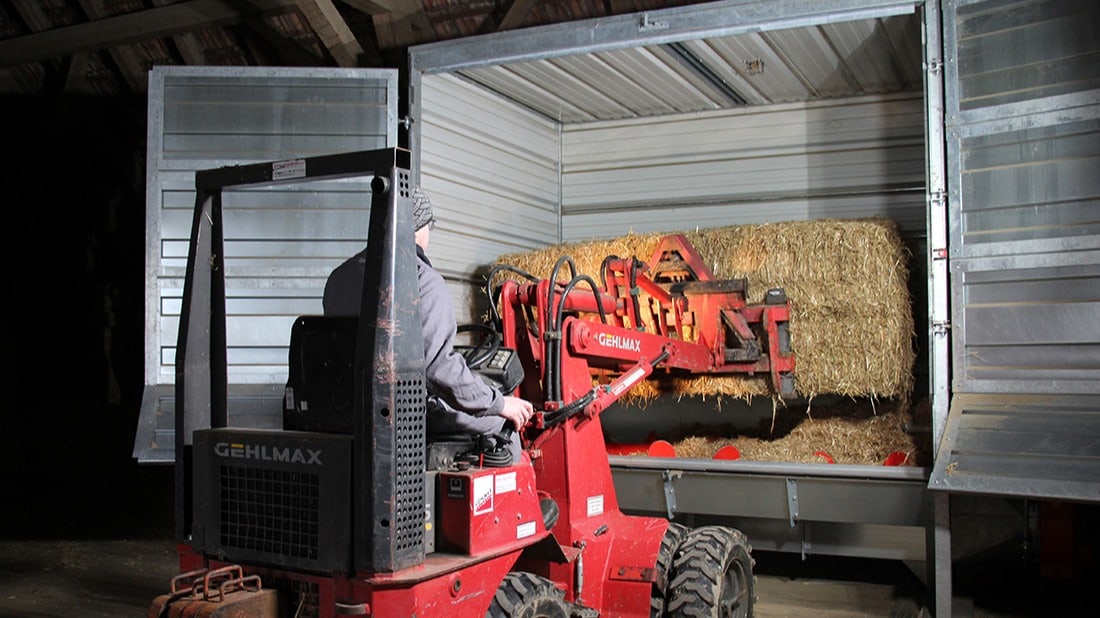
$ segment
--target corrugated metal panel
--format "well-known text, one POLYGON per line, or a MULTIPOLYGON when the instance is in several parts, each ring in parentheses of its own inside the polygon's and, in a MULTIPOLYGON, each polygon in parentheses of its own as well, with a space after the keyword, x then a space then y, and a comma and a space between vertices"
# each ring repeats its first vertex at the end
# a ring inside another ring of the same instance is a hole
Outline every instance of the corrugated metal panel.
POLYGON ((1054 123, 1045 126, 1034 124, 974 127, 959 144, 962 170, 959 193, 962 215, 959 230, 965 255, 979 255, 989 252, 1004 252, 1005 243, 1052 240, 1100 235, 1100 218, 1096 213, 1100 205, 1100 118, 1095 106, 1091 112, 1080 111, 1078 120, 1033 117, 1033 121, 1054 123))
POLYGON ((948 143, 949 165, 953 173, 949 198, 958 217, 952 217, 951 251, 953 279, 955 391, 963 392, 1100 393, 1100 250, 1100 225, 1095 214, 1100 202, 1100 94, 1094 91, 1069 94, 1063 88, 1096 86, 1086 81, 1048 74, 1040 82, 1057 88, 1038 87, 1021 92, 1016 74, 999 70, 1006 50, 1006 37, 1025 48, 1029 58, 1061 59, 1070 63, 1085 56, 1100 59, 1100 41, 1079 36, 1078 22, 1100 23, 1100 6, 1090 2, 1019 2, 1008 8, 999 2, 980 2, 957 7, 954 34, 960 61, 948 78, 948 143), (985 79, 981 97, 975 95, 975 79, 985 79))
MULTIPOLYGON (((500 254, 524 251, 558 242, 559 158, 560 140, 557 124, 451 74, 425 76, 420 82, 414 123, 419 139, 419 182, 431 197, 438 224, 431 238, 429 254, 434 264, 455 287, 474 282, 500 254)), ((461 311, 469 308, 456 300, 456 307, 461 311)), ((460 315, 460 323, 471 316, 460 315)), ((469 294, 456 289, 456 295, 469 294)))
POLYGON ((1060 396, 961 394, 954 398, 943 443, 929 485, 933 489, 985 494, 1007 494, 1034 498, 1067 499, 1099 502, 1100 495, 1100 427, 1094 421, 1100 413, 1100 400, 1086 396, 1060 396))
POLYGON ((758 105, 920 90, 920 41, 917 17, 911 14, 760 32, 754 31, 703 39, 693 39, 598 52, 476 67, 460 71, 464 76, 542 114, 565 124, 724 109, 749 104, 758 105))
POLYGON ((1094 31, 1100 20, 1100 6, 1093 2, 1020 1, 949 3, 945 12, 945 46, 957 50, 957 61, 946 64, 949 195, 953 346, 953 401, 931 486, 965 491, 1097 500, 1095 488, 1082 492, 1100 476, 1095 440, 1089 458, 1074 446, 1081 437, 1100 435, 1100 229, 1095 212, 1100 206, 1100 95, 1097 69, 1100 45, 1094 31))
POLYGON ((974 110, 1100 88, 1100 48, 1096 47, 1097 26, 1100 22, 1100 8, 1094 0, 1018 0, 1011 2, 952 2, 957 44, 958 82, 958 110, 974 110))
POLYGON ((1048 253, 1041 256, 1008 256, 960 261, 954 267, 956 284, 961 288, 962 300, 955 314, 957 332, 963 336, 956 344, 956 390, 966 392, 1049 393, 1100 393, 1100 251, 1048 253))
POLYGON ((743 223, 832 217, 847 218, 883 216, 896 220, 908 236, 923 237, 925 226, 924 109, 920 96, 892 95, 816 103, 777 105, 730 111, 677 115, 660 118, 570 125, 563 129, 563 236, 566 241, 615 236, 632 231, 665 231, 743 223))
MULTIPOLYGON (((225 67, 155 67, 150 74, 148 125, 145 390, 134 454, 141 461, 170 461, 172 444, 156 437, 172 429, 172 409, 161 409, 165 387, 174 383, 175 351, 194 199, 194 171, 227 165, 396 146, 397 71, 369 69, 285 69, 225 67)), ((237 408, 253 409, 237 400, 243 384, 281 389, 287 378, 287 352, 291 324, 298 315, 321 313, 321 298, 326 277, 333 267, 360 249, 366 240, 370 189, 365 181, 331 182, 229 192, 224 195, 229 390, 237 408)), ((281 414, 276 406, 267 413, 281 414)))
MULTIPOLYGON (((194 198, 193 171, 234 164, 394 146, 396 142, 396 71, 388 70, 157 67, 151 72, 147 215, 148 223, 146 384, 173 383, 175 337, 194 198)), ((320 298, 328 271, 361 248, 366 235, 369 189, 365 182, 328 182, 270 190, 258 189, 225 193, 228 358, 230 383, 271 383, 285 380, 290 326, 297 315, 321 312, 320 298)))

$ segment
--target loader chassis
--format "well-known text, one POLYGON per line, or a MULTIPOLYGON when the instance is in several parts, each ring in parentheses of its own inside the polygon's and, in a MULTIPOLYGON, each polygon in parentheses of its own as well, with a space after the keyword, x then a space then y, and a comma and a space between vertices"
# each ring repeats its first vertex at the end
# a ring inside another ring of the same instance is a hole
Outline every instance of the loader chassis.
POLYGON ((389 149, 220 168, 196 173, 196 199, 176 357, 176 494, 181 573, 151 605, 149 616, 519 616, 679 616, 703 608, 711 615, 752 616, 752 562, 747 539, 734 529, 710 526, 692 530, 660 518, 628 516, 619 511, 598 413, 656 370, 680 373, 762 373, 780 393, 792 393, 794 362, 784 335, 790 304, 778 294, 764 305, 746 305, 744 282, 716 281, 684 238, 669 237, 648 264, 616 258, 605 262, 604 287, 579 278, 503 282, 493 301, 503 346, 523 363, 518 393, 536 406, 535 421, 522 431, 523 460, 503 466, 469 447, 426 436, 426 389, 410 205, 409 152, 389 149), (366 275, 359 320, 302 316, 292 334, 286 422, 282 431, 228 426, 222 190, 227 188, 357 176, 370 176, 372 192, 366 275))

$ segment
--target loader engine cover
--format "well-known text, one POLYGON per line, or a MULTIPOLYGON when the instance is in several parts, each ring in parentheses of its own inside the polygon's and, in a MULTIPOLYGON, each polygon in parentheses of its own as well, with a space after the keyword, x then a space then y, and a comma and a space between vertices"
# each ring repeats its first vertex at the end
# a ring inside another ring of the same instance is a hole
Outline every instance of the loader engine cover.
POLYGON ((194 549, 221 560, 257 563, 316 572, 351 571, 351 526, 349 505, 351 501, 351 436, 300 432, 220 428, 194 431, 194 507, 192 541, 194 549))

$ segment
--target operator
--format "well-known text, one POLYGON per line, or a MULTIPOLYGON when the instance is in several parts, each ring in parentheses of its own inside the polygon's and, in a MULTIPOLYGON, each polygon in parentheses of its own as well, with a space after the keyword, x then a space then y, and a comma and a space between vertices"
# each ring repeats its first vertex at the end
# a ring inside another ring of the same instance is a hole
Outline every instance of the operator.
MULTIPOLYGON (((488 385, 469 369, 463 356, 453 350, 457 329, 451 296, 442 276, 432 266, 426 255, 431 231, 435 225, 430 198, 417 186, 411 195, 417 257, 417 268, 420 299, 419 311, 421 319, 425 354, 425 372, 428 394, 426 428, 429 434, 454 434, 459 433, 490 436, 503 430, 508 421, 514 427, 508 447, 514 463, 520 461, 521 449, 518 430, 528 422, 533 414, 533 404, 521 398, 504 395, 488 385)), ((324 290, 323 307, 325 316, 358 316, 366 264, 366 249, 341 264, 330 274, 324 290)))

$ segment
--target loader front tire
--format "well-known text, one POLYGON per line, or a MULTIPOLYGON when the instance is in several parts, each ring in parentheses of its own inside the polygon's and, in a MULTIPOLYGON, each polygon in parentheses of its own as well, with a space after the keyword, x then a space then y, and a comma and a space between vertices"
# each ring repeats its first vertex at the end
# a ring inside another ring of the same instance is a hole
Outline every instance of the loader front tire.
POLYGON ((512 572, 505 577, 494 596, 487 613, 487 618, 570 618, 570 604, 564 601, 564 591, 560 590, 548 579, 527 572, 512 572))
POLYGON ((673 618, 752 618, 755 599, 753 565, 750 547, 744 534, 736 529, 719 526, 703 526, 690 531, 681 543, 673 561, 667 599, 666 616, 673 618))
POLYGON ((651 594, 651 618, 660 618, 665 615, 665 608, 669 597, 667 593, 670 589, 669 583, 671 579, 671 566, 677 549, 689 530, 686 526, 675 522, 670 522, 661 542, 655 566, 659 576, 664 579, 664 585, 653 584, 651 594))

